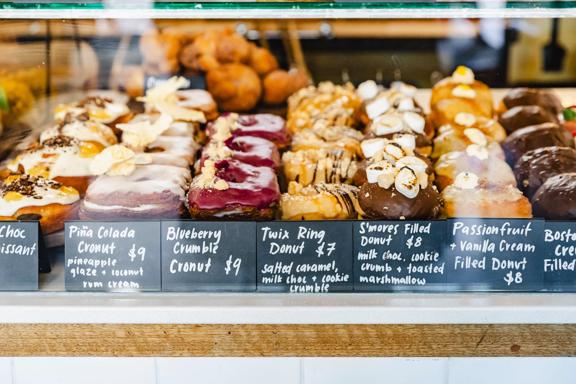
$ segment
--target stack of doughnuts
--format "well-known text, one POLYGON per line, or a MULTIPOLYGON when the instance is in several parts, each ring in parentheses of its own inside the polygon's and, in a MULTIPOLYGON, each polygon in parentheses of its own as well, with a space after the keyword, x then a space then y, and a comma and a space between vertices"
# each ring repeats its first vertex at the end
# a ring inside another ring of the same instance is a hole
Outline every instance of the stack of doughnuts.
POLYGON ((240 115, 232 113, 222 116, 208 126, 206 130, 209 141, 204 149, 200 160, 198 173, 191 183, 187 199, 188 208, 192 217, 200 219, 242 219, 265 220, 275 218, 280 192, 276 172, 280 157, 278 148, 286 145, 288 139, 284 119, 270 114, 249 115, 240 115))
POLYGON ((510 91, 503 99, 499 106, 499 119, 510 134, 503 144, 508 161, 513 168, 519 187, 531 201, 535 216, 550 219, 576 219, 576 152, 571 132, 563 126, 562 107, 560 100, 552 93, 547 91, 527 88, 518 88, 510 91))
POLYGON ((360 111, 362 104, 351 83, 341 86, 326 82, 317 87, 311 86, 303 89, 292 95, 288 101, 288 128, 293 135, 290 150, 284 153, 282 157, 283 176, 288 183, 287 192, 283 194, 280 201, 281 217, 286 220, 320 220, 357 218, 359 213, 358 196, 358 188, 352 185, 353 179, 357 171, 361 153, 360 143, 364 136, 357 128, 361 128, 360 111))
POLYGON ((359 188, 359 204, 362 210, 363 217, 371 219, 433 219, 440 216, 442 204, 439 193, 433 183, 434 177, 429 156, 432 150, 432 139, 433 131, 429 121, 422 108, 414 98, 416 91, 415 87, 399 82, 392 83, 390 89, 384 89, 372 81, 367 81, 358 87, 357 93, 363 100, 361 114, 366 125, 361 146, 363 159, 353 180, 359 188))
POLYGON ((494 117, 494 102, 491 91, 487 85, 475 79, 474 73, 468 68, 459 66, 450 77, 445 78, 433 87, 431 95, 431 118, 436 129, 432 157, 435 161, 436 184, 441 191, 447 217, 496 217, 525 218, 532 217, 531 207, 529 201, 516 186, 516 180, 511 168, 505 161, 507 157, 500 143, 506 140, 506 131, 494 117))

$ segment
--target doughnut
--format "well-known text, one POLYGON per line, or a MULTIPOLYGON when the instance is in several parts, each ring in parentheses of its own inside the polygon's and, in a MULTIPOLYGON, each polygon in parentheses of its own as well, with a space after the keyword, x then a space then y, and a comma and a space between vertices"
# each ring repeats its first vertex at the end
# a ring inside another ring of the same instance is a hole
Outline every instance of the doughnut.
POLYGON ((207 159, 217 161, 231 158, 256 167, 270 167, 274 169, 278 168, 280 164, 280 154, 275 144, 268 140, 259 137, 247 136, 229 137, 223 142, 214 140, 209 142, 204 148, 200 162, 201 166, 207 159))
POLYGON ((487 136, 497 142, 501 142, 506 138, 507 134, 505 129, 498 121, 494 119, 463 112, 456 114, 452 121, 447 122, 439 127, 438 133, 441 133, 445 127, 449 127, 463 131, 468 128, 476 128, 483 132, 487 136))
POLYGON ((547 110, 537 105, 530 105, 528 106, 516 106, 502 113, 499 117, 499 121, 506 131, 509 134, 521 128, 547 123, 559 123, 558 117, 547 110))
POLYGON ((488 118, 492 117, 494 110, 494 104, 491 92, 487 85, 475 79, 474 73, 470 69, 459 65, 451 76, 439 82, 432 88, 431 99, 431 117, 436 128, 453 120, 458 113, 467 113, 488 118))
POLYGON ((303 186, 295 182, 290 182, 287 193, 282 194, 280 201, 281 216, 282 220, 337 220, 354 219, 358 217, 359 208, 358 199, 358 188, 350 185, 340 184, 326 184, 322 183, 308 186, 303 186))
POLYGON ((359 204, 363 213, 363 217, 370 219, 396 220, 401 219, 433 219, 439 217, 441 211, 442 203, 440 196, 436 188, 429 180, 425 165, 419 162, 412 162, 408 157, 393 164, 385 160, 373 163, 366 168, 367 181, 360 188, 359 195, 359 204))
POLYGON ((65 104, 57 105, 54 112, 54 117, 56 121, 66 121, 70 122, 76 119, 93 121, 114 127, 117 123, 124 123, 130 120, 133 116, 126 103, 117 101, 109 97, 99 96, 89 96, 79 101, 65 104))
POLYGON ((526 88, 516 88, 511 90, 510 90, 500 103, 498 109, 499 113, 502 114, 506 111, 514 107, 521 106, 539 106, 550 114, 556 116, 562 113, 563 108, 561 103, 557 96, 551 92, 542 89, 526 88))
POLYGON ((223 160, 216 162, 206 160, 199 175, 194 178, 190 186, 187 199, 189 211, 192 217, 199 219, 244 219, 267 220, 274 218, 276 208, 280 198, 280 191, 274 170, 269 167, 255 167, 236 160, 223 160))
POLYGON ((144 152, 150 155, 152 164, 169 165, 187 168, 191 167, 194 163, 198 146, 195 142, 192 137, 160 136, 145 148, 144 152))
POLYGON ((360 143, 364 136, 361 132, 348 127, 342 126, 327 127, 320 124, 313 128, 302 130, 293 135, 291 148, 295 151, 314 149, 322 149, 326 150, 341 149, 345 150, 353 154, 362 155, 360 143))
POLYGON ((40 176, 20 175, 12 175, 7 177, 0 186, 0 221, 31 219, 39 221, 43 235, 63 230, 65 220, 76 219, 80 196, 75 189, 63 185, 55 181, 46 179, 40 176))
POLYGON ((189 90, 180 90, 176 91, 176 96, 178 100, 176 104, 181 107, 182 107, 194 110, 199 110, 203 112, 207 120, 210 121, 218 117, 218 111, 216 103, 214 99, 210 93, 201 89, 191 89, 189 90))
POLYGON ((130 175, 122 176, 98 176, 90 185, 80 208, 79 217, 83 220, 140 219, 171 219, 180 218, 186 211, 184 203, 187 186, 191 178, 190 170, 184 168, 165 165, 149 164, 151 165, 137 165, 134 171, 130 175))
POLYGON ((463 172, 470 172, 475 174, 482 180, 490 180, 491 183, 499 185, 509 185, 516 186, 516 180, 513 172, 509 165, 502 159, 497 157, 491 156, 487 149, 473 145, 469 145, 465 151, 460 151, 447 153, 441 156, 435 164, 434 170, 436 175, 435 182, 440 192, 453 183, 457 175, 463 172))
POLYGON ((222 116, 212 123, 207 126, 207 136, 212 139, 223 141, 228 139, 231 136, 250 136, 259 137, 271 141, 280 147, 284 147, 288 144, 289 140, 284 119, 278 116, 270 114, 239 115, 234 113, 230 113, 222 116))
POLYGON ((313 149, 291 152, 285 152, 282 157, 283 168, 287 181, 295 181, 304 186, 313 184, 328 183, 334 184, 339 183, 350 184, 357 170, 357 164, 355 155, 341 149, 327 151, 322 149, 318 150, 313 149))
POLYGON ((548 178, 536 192, 532 198, 532 202, 535 216, 553 220, 572 220, 576 219, 576 172, 570 172, 568 173, 562 173, 548 178))
POLYGON ((545 123, 539 125, 521 128, 513 132, 502 144, 508 163, 513 167, 520 157, 530 150, 551 146, 560 146, 573 148, 574 144, 572 136, 568 131, 556 124, 552 123, 545 123))
POLYGON ((346 126, 353 127, 357 126, 360 122, 357 118, 359 110, 362 104, 361 100, 355 93, 354 88, 350 83, 343 86, 339 86, 329 82, 322 82, 318 87, 312 86, 301 89, 290 97, 288 101, 288 119, 287 123, 288 129, 292 134, 305 129, 313 128, 318 122, 322 122, 326 126, 346 126))
POLYGON ((87 142, 91 142, 105 147, 119 143, 113 129, 106 125, 93 121, 77 119, 67 123, 67 118, 63 121, 45 130, 40 134, 39 139, 40 144, 58 136, 64 136, 71 137, 80 141, 87 142))
POLYGON ((530 202, 522 193, 522 192, 512 185, 498 185, 490 184, 482 180, 476 175, 470 172, 464 172, 457 175, 453 183, 445 188, 442 192, 445 208, 445 213, 447 217, 466 217, 489 218, 532 218, 532 210, 530 202))
POLYGON ((434 149, 431 155, 431 158, 436 159, 447 153, 458 151, 465 151, 471 144, 488 149, 490 156, 504 159, 504 153, 500 145, 491 138, 483 133, 480 129, 474 128, 467 128, 463 130, 458 129, 448 125, 440 128, 439 134, 434 140, 434 149))
POLYGON ((533 196, 540 187, 547 179, 562 173, 576 172, 576 150, 568 147, 544 147, 526 152, 518 161, 514 167, 514 171, 519 187, 529 198, 533 196))

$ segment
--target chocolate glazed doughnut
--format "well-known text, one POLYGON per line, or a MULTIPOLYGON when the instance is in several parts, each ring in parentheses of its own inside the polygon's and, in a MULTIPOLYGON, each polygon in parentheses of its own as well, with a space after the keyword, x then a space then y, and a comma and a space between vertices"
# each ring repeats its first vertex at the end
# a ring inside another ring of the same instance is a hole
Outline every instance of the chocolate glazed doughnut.
POLYGON ((576 173, 565 173, 554 176, 548 179, 538 190, 535 194, 532 200, 534 215, 540 217, 547 219, 560 220, 572 220, 576 218, 576 173))
POLYGON ((505 112, 499 117, 499 121, 506 131, 509 134, 521 128, 549 122, 552 123, 558 123, 558 117, 547 110, 537 105, 532 105, 530 106, 517 106, 510 109, 505 112))
POLYGON ((519 158, 527 152, 535 149, 552 146, 560 146, 573 148, 574 144, 571 135, 568 131, 554 123, 545 123, 539 125, 522 128, 514 132, 503 142, 502 146, 505 152, 507 161, 511 166, 515 165, 519 158))
POLYGON ((502 104, 501 109, 506 110, 518 106, 536 105, 541 107, 554 115, 559 115, 562 111, 562 105, 560 101, 553 93, 543 90, 528 88, 517 88, 511 90, 502 100, 502 104))
POLYGON ((381 188, 378 184, 372 183, 366 183, 360 188, 359 197, 359 203, 363 210, 365 218, 390 220, 399 219, 433 219, 439 217, 442 204, 440 196, 431 183, 425 188, 421 190, 415 198, 409 198, 398 192, 393 185, 390 189, 381 188))
POLYGON ((559 174, 570 172, 576 172, 576 149, 565 147, 545 147, 534 150, 528 152, 521 157, 515 165, 514 170, 518 186, 528 197, 532 197, 541 186, 548 179, 559 174))

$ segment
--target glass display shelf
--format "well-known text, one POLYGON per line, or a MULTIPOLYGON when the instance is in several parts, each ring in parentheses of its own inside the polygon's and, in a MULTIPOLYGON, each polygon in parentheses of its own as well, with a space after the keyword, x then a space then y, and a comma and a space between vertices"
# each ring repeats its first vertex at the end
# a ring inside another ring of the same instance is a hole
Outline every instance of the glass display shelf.
POLYGON ((261 2, 247 1, 230 2, 226 1, 189 2, 137 1, 75 2, 71 1, 49 2, 40 1, 34 2, 0 2, 0 18, 14 18, 59 19, 63 16, 62 11, 66 12, 65 18, 128 18, 135 19, 158 18, 193 19, 236 19, 259 18, 263 19, 350 18, 524 18, 576 17, 576 1, 400 1, 350 1, 316 2, 265 1, 261 2))

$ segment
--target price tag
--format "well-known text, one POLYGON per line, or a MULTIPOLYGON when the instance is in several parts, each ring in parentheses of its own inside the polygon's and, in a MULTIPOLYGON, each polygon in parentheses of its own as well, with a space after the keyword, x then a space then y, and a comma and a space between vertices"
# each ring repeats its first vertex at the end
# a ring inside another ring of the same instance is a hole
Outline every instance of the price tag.
POLYGON ((167 291, 256 291, 256 224, 249 222, 210 222, 188 221, 164 221, 162 225, 162 290, 167 291))
POLYGON ((441 289, 446 281, 446 264, 441 254, 445 230, 445 221, 364 221, 354 223, 354 259, 355 290, 362 291, 421 290, 441 289))
POLYGON ((160 291, 160 222, 66 222, 65 233, 65 286, 68 291, 160 291))
POLYGON ((569 291, 576 291, 576 222, 560 221, 550 221, 545 223, 544 234, 544 256, 542 262, 542 267, 544 275, 544 288, 548 290, 569 291))
POLYGON ((544 221, 538 220, 509 219, 452 219, 447 221, 447 238, 445 250, 446 260, 448 267, 448 284, 462 290, 499 290, 522 291, 536 291, 542 289, 543 273, 538 259, 543 250, 542 237, 544 221))
POLYGON ((257 224, 257 232, 258 290, 266 292, 319 293, 341 291, 349 291, 353 290, 352 222, 270 222, 257 224))
POLYGON ((38 289, 39 226, 38 222, 0 222, 0 290, 9 291, 29 291, 38 289))

